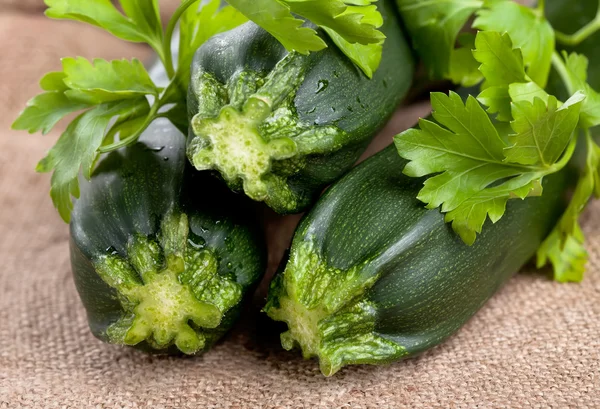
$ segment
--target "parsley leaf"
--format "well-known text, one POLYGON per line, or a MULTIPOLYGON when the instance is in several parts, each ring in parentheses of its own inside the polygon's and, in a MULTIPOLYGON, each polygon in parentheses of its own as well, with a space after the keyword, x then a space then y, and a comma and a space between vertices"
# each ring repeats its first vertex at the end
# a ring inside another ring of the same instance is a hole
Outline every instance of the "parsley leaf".
POLYGON ((430 76, 435 79, 444 79, 450 77, 452 55, 458 34, 472 14, 483 6, 484 2, 480 0, 432 0, 428 1, 416 0, 396 0, 404 22, 409 32, 415 49, 419 54, 428 70, 430 76))
POLYGON ((480 78, 474 72, 475 64, 484 79, 477 99, 499 122, 493 123, 473 97, 469 96, 465 104, 455 95, 432 94, 433 116, 438 123, 421 119, 420 128, 407 131, 397 136, 395 142, 400 155, 409 160, 403 172, 410 176, 419 177, 435 174, 426 181, 418 196, 430 208, 441 207, 446 219, 466 243, 472 244, 488 217, 495 223, 503 216, 508 199, 542 195, 542 178, 565 167, 572 157, 577 144, 576 131, 579 126, 586 133, 588 154, 586 168, 577 186, 573 199, 561 221, 538 251, 538 266, 552 263, 558 281, 581 281, 587 259, 583 233, 578 223, 579 215, 593 193, 600 197, 600 149, 591 138, 589 128, 600 125, 600 95, 587 82, 588 59, 583 55, 564 53, 561 57, 556 48, 556 37, 565 44, 575 45, 594 34, 599 27, 596 20, 570 36, 556 32, 544 16, 545 2, 540 0, 534 10, 508 0, 485 0, 477 3, 467 0, 398 0, 401 13, 418 51, 434 78, 447 78, 458 84, 476 85, 480 78), (563 105, 553 93, 557 91, 556 84, 546 91, 551 66, 555 69, 571 97, 563 105), (474 46, 466 41, 471 33, 464 33, 458 38, 460 47, 455 49, 457 34, 474 10, 477 15, 472 27, 482 30, 475 37, 474 46), (467 52, 473 48, 474 64, 467 52))
POLYGON ((524 199, 529 196, 538 196, 542 194, 541 179, 546 174, 542 172, 531 171, 510 179, 506 182, 498 186, 481 190, 471 197, 463 202, 460 206, 446 214, 445 221, 452 222, 452 228, 462 239, 466 243, 471 245, 475 242, 477 233, 481 233, 484 224, 488 216, 493 223, 499 221, 504 214, 506 209, 506 205, 509 199, 514 198, 524 199))
POLYGON ((522 172, 522 168, 504 163, 504 150, 508 145, 500 136, 485 111, 473 97, 469 96, 465 104, 457 93, 450 92, 450 94, 432 93, 431 98, 434 119, 445 128, 431 121, 423 119, 419 122, 420 129, 410 129, 395 137, 395 143, 401 156, 411 161, 404 168, 404 173, 412 177, 419 177, 434 173, 441 173, 428 179, 417 197, 426 203, 428 208, 435 208, 442 205, 442 211, 446 212, 455 209, 465 200, 500 178, 515 176, 522 172))
POLYGON ((70 89, 64 92, 70 99, 95 104, 124 99, 137 98, 141 95, 158 95, 158 90, 141 62, 135 58, 131 61, 125 60, 115 60, 110 62, 102 59, 94 59, 93 64, 83 57, 67 58, 62 59, 63 71, 65 75, 64 82, 70 89))
POLYGON ((332 40, 343 53, 354 63, 361 69, 368 78, 372 78, 374 73, 379 66, 382 58, 383 48, 383 43, 366 45, 355 43, 351 43, 347 41, 341 36, 334 31, 328 28, 324 28, 332 40))
POLYGON ((58 92, 48 92, 40 94, 29 101, 26 108, 17 119, 12 126, 14 130, 26 130, 30 133, 34 133, 40 131, 45 135, 64 117, 73 112, 77 112, 89 106, 85 103, 69 100, 64 93, 58 92))
POLYGON ((324 29, 340 49, 370 77, 379 64, 382 50, 381 44, 386 37, 377 29, 383 23, 381 15, 377 10, 376 6, 371 4, 375 0, 331 0, 327 1, 317 0, 255 0, 251 2, 247 0, 226 0, 248 18, 266 30, 279 40, 285 48, 290 51, 294 50, 302 54, 325 49, 327 45, 314 29, 303 26, 305 22, 295 17, 292 13, 307 19, 324 29))
POLYGON ((473 27, 483 30, 509 34, 515 48, 521 49, 523 60, 526 67, 528 76, 542 88, 546 86, 551 67, 552 55, 554 51, 555 43, 554 31, 549 23, 540 12, 510 0, 501 0, 487 3, 485 8, 478 11, 473 27))
POLYGON ((99 27, 122 39, 133 42, 145 42, 160 47, 160 43, 157 40, 155 31, 160 25, 149 28, 153 20, 158 18, 157 4, 155 0, 125 0, 121 2, 124 9, 133 14, 129 16, 124 15, 108 0, 44 0, 47 6, 46 15, 51 18, 76 20, 88 23, 99 27), (139 7, 145 8, 146 11, 140 10, 139 7))
POLYGON ((94 60, 93 64, 84 58, 63 58, 63 71, 49 73, 41 80, 40 85, 46 92, 34 97, 14 123, 12 128, 47 133, 65 116, 70 113, 85 110, 69 125, 56 144, 39 163, 36 169, 41 172, 54 171, 51 181, 51 195, 54 203, 63 219, 69 221, 72 208, 71 196, 78 196, 78 173, 82 167, 85 178, 89 178, 93 167, 98 157, 98 149, 114 140, 115 135, 119 135, 122 140, 140 131, 148 120, 150 112, 147 94, 157 99, 159 92, 143 66, 138 60, 118 60, 110 62, 99 59, 94 60))
POLYGON ((230 4, 251 20, 277 38, 287 50, 294 50, 302 54, 307 54, 313 51, 318 51, 326 48, 326 43, 318 35, 316 31, 308 27, 303 27, 304 21, 293 16, 289 5, 276 0, 226 0, 230 4))
POLYGON ((529 82, 529 80, 525 72, 522 55, 520 49, 514 49, 509 35, 491 31, 487 32, 482 31, 477 34, 475 41, 476 48, 473 52, 474 58, 481 63, 480 69, 485 79, 482 85, 482 90, 477 99, 488 107, 488 113, 498 113, 497 117, 498 121, 511 121, 509 84, 529 82))
POLYGON ((89 179, 97 156, 97 150, 103 142, 110 120, 117 116, 124 118, 138 113, 141 107, 147 108, 148 102, 144 96, 133 99, 103 103, 92 108, 80 115, 69 125, 56 144, 49 152, 45 158, 40 161, 36 169, 40 172, 49 172, 54 170, 51 180, 51 196, 54 204, 63 219, 68 223, 73 205, 70 196, 79 197, 78 176, 81 167, 85 177, 89 179))
POLYGON ((90 106, 86 103, 70 100, 63 92, 68 89, 64 82, 65 74, 61 72, 51 72, 42 78, 40 82, 42 89, 48 91, 35 97, 28 102, 26 107, 13 124, 12 128, 16 130, 26 130, 32 133, 40 131, 45 135, 64 117, 73 112, 77 112, 90 106))
POLYGON ((441 211, 447 213, 446 219, 466 243, 472 244, 488 216, 494 222, 498 221, 504 213, 507 200, 514 197, 521 198, 541 193, 541 180, 543 176, 561 170, 572 153, 572 148, 560 162, 555 162, 563 153, 577 124, 583 95, 579 93, 561 107, 557 109, 557 101, 547 107, 540 99, 532 103, 523 101, 516 105, 513 114, 516 118, 512 125, 516 135, 510 137, 513 146, 506 142, 476 99, 469 95, 465 105, 458 94, 451 92, 448 96, 442 93, 431 93, 433 117, 440 125, 428 120, 420 120, 420 129, 411 129, 395 137, 395 143, 400 155, 409 161, 403 172, 412 177, 419 177, 435 173, 440 173, 426 180, 417 198, 432 208, 441 207, 441 211), (514 157, 524 163, 533 142, 539 142, 542 146, 542 156, 533 163, 524 164, 510 161, 514 157), (540 128, 551 133, 539 135, 540 128))
POLYGON ((451 55, 450 62, 449 78, 453 83, 461 85, 465 87, 471 87, 476 85, 482 81, 482 75, 479 69, 480 64, 474 57, 472 51, 475 47, 475 35, 471 33, 461 33, 457 40, 460 45, 460 47, 454 50, 451 55))
POLYGON ((550 95, 547 102, 535 97, 533 102, 525 101, 520 101, 512 103, 512 109, 514 120, 511 125, 516 134, 509 136, 509 140, 513 145, 505 149, 506 161, 527 165, 540 165, 547 167, 558 161, 572 137, 573 132, 579 120, 580 109, 585 97, 584 93, 578 92, 559 108, 557 98, 550 95))
MULTIPOLYGON (((331 0, 327 1, 317 0, 281 0, 289 5, 291 11, 307 19, 318 26, 332 30, 349 43, 368 44, 377 44, 384 40, 385 36, 381 32, 376 29, 383 24, 383 20, 375 5, 349 5, 345 0, 331 0)), ((374 0, 367 3, 372 3, 378 0, 374 0)))
POLYGON ((537 265, 539 269, 549 262, 554 266, 554 279, 561 282, 573 281, 578 282, 583 279, 588 256, 584 246, 585 238, 578 221, 580 215, 593 193, 598 197, 600 188, 600 176, 599 172, 600 160, 600 148, 593 140, 588 131, 586 137, 587 150, 586 167, 583 174, 580 178, 569 206, 558 224, 549 236, 542 244, 537 253, 537 265))
POLYGON ((547 104, 550 96, 547 92, 534 82, 529 82, 525 83, 514 83, 509 85, 509 94, 510 98, 513 102, 526 101, 533 102, 537 98, 541 99, 547 104))
MULTIPOLYGON (((374 72, 379 67, 382 57, 384 36, 380 33, 375 35, 382 37, 380 42, 372 44, 368 44, 352 43, 347 39, 330 27, 323 26, 323 28, 340 50, 359 67, 360 67, 368 78, 372 78, 374 72)), ((353 13, 362 17, 361 22, 365 24, 369 24, 375 27, 381 27, 383 24, 382 16, 377 11, 375 6, 369 6, 367 15, 362 13, 364 8, 349 6, 343 14, 353 13)), ((372 0, 364 0, 363 5, 369 5, 372 0)), ((351 1, 346 0, 345 3, 352 4, 351 1)))
POLYGON ((40 82, 40 86, 43 90, 50 91, 58 91, 63 92, 67 90, 68 88, 64 81, 66 74, 60 70, 56 72, 50 72, 43 76, 40 82))
POLYGON ((568 54, 564 51, 563 56, 565 60, 567 72, 571 83, 570 88, 583 91, 587 97, 583 105, 581 115, 581 126, 584 128, 591 128, 600 125, 600 93, 596 92, 587 82, 588 59, 582 55, 574 53, 568 54))
POLYGON ((582 230, 577 222, 574 232, 566 236, 563 243, 561 243, 561 234, 559 230, 555 229, 548 238, 544 241, 539 249, 537 255, 538 259, 537 268, 543 268, 548 262, 552 263, 554 276, 554 280, 561 282, 582 282, 585 271, 585 268, 588 261, 588 254, 584 245, 585 238, 582 230))
POLYGON ((234 28, 246 22, 247 18, 237 10, 230 6, 220 7, 222 1, 218 0, 212 0, 199 6, 202 1, 198 0, 187 9, 182 15, 180 21, 179 57, 178 61, 177 76, 180 80, 182 89, 187 89, 189 81, 190 69, 194 54, 199 47, 206 41, 214 35, 234 28))
POLYGON ((120 3, 125 13, 134 23, 138 31, 143 37, 147 39, 146 42, 150 44, 161 44, 163 40, 163 35, 162 24, 159 9, 158 0, 120 0, 120 3))

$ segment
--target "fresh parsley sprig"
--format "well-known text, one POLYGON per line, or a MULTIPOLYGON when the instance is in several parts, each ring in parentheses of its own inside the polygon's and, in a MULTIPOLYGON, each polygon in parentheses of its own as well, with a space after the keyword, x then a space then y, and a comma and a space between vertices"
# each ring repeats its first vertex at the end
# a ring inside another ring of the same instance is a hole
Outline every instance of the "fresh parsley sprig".
POLYGON ((274 36, 289 50, 294 50, 303 54, 324 49, 327 45, 314 29, 305 26, 304 21, 295 17, 292 13, 302 17, 324 29, 334 42, 368 77, 372 77, 373 72, 377 69, 380 63, 382 52, 382 46, 385 36, 381 31, 377 30, 384 22, 375 4, 376 0, 225 0, 243 13, 246 17, 262 27, 274 36))
POLYGON ((181 127, 188 127, 179 120, 178 106, 184 106, 190 63, 193 52, 189 47, 197 47, 209 36, 238 25, 247 19, 230 7, 219 10, 220 0, 213 0, 198 11, 200 1, 185 0, 163 31, 157 0, 121 0, 122 13, 108 0, 45 0, 48 7, 46 15, 52 18, 82 21, 99 27, 124 40, 148 44, 154 49, 165 67, 170 83, 166 88, 158 87, 152 80, 142 63, 136 59, 108 61, 101 59, 89 61, 82 57, 62 59, 62 71, 47 74, 41 81, 41 87, 45 92, 33 98, 14 123, 12 128, 34 132, 40 131, 47 133, 68 114, 79 113, 36 169, 41 172, 53 172, 51 180, 51 197, 62 218, 68 223, 73 206, 71 197, 79 197, 79 171, 89 180, 99 154, 112 151, 135 142, 150 123, 160 116, 165 116, 181 127), (176 25, 180 20, 181 35, 185 40, 180 43, 181 50, 177 68, 174 66, 171 47, 172 36, 176 25), (199 35, 198 25, 203 25, 204 31, 199 35), (163 111, 168 105, 175 105, 171 110, 163 111))
POLYGON ((163 30, 158 0, 120 0, 121 11, 109 0, 45 0, 48 7, 46 14, 49 18, 74 20, 94 25, 126 41, 148 44, 157 54, 169 79, 167 87, 160 87, 154 83, 142 63, 136 59, 108 61, 102 59, 66 58, 62 59, 62 71, 50 73, 43 77, 40 84, 44 92, 30 100, 13 125, 14 129, 48 133, 67 115, 77 113, 56 144, 38 164, 37 171, 53 172, 51 180, 51 197, 62 218, 68 223, 73 206, 72 197, 79 197, 79 173, 89 180, 99 155, 135 143, 146 128, 158 117, 166 117, 183 132, 187 133, 187 124, 185 99, 190 75, 190 67, 195 51, 213 35, 233 28, 251 19, 278 38, 287 49, 307 53, 325 48, 326 44, 313 28, 306 27, 304 20, 297 19, 291 13, 304 17, 323 28, 338 46, 370 77, 379 64, 384 36, 377 28, 382 25, 382 18, 372 0, 335 0, 324 2, 317 0, 229 0, 230 5, 222 7, 220 0, 183 0, 163 30), (178 26, 180 34, 178 58, 174 61, 172 46, 173 34, 178 26))
POLYGON ((583 277, 587 256, 584 236, 578 222, 579 216, 592 195, 600 193, 600 147, 593 141, 591 129, 600 125, 600 95, 587 82, 588 59, 582 55, 557 52, 556 41, 572 45, 582 41, 600 29, 600 16, 572 36, 556 32, 544 15, 545 3, 540 1, 535 9, 508 0, 478 1, 446 1, 438 0, 416 3, 412 0, 398 0, 409 29, 432 76, 453 80, 457 84, 470 86, 479 81, 479 94, 467 97, 466 104, 456 93, 431 95, 434 121, 420 120, 420 129, 407 130, 394 139, 400 155, 409 161, 403 172, 412 177, 430 176, 417 197, 430 208, 441 208, 446 220, 467 244, 473 244, 488 218, 495 224, 504 215, 508 200, 543 195, 542 182, 544 177, 563 169, 572 158, 581 132, 584 136, 587 160, 569 207, 559 223, 538 251, 538 267, 551 262, 557 281, 580 281, 583 277), (559 75, 570 97, 562 103, 557 96, 559 90, 546 88, 552 66, 559 75), (460 47, 454 48, 460 28, 474 13, 473 27, 480 30, 471 41, 459 41, 460 47), (446 26, 440 25, 441 20, 453 22, 446 26))

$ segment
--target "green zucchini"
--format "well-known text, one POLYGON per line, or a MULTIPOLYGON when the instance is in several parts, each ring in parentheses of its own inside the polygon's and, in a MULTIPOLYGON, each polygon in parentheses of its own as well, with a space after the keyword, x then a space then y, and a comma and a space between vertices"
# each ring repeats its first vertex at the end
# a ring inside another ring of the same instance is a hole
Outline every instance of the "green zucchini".
POLYGON ((384 19, 382 31, 386 36, 381 64, 372 79, 368 78, 327 38, 328 49, 305 56, 287 52, 275 38, 251 22, 210 39, 197 51, 192 66, 191 82, 188 95, 188 114, 190 121, 188 155, 191 162, 198 170, 217 170, 232 189, 242 190, 252 199, 262 201, 281 214, 299 212, 312 204, 324 187, 349 170, 375 134, 381 129, 408 91, 413 75, 413 58, 403 34, 393 1, 381 0, 378 5, 384 19))
POLYGON ((406 162, 400 158, 394 146, 390 146, 353 170, 332 186, 304 218, 296 231, 287 264, 272 282, 265 311, 273 319, 287 323, 289 330, 280 336, 285 350, 299 345, 305 357, 318 357, 322 374, 331 375, 345 365, 387 363, 415 355, 440 343, 458 330, 496 291, 514 273, 532 257, 541 242, 550 231, 566 206, 564 195, 568 177, 563 172, 546 179, 543 199, 537 198, 509 202, 506 215, 496 224, 487 223, 473 247, 466 246, 444 221, 444 216, 437 210, 428 210, 415 198, 424 181, 401 174, 406 162))
POLYGON ((110 154, 100 162, 90 182, 82 181, 81 197, 75 204, 70 225, 71 264, 76 286, 87 313, 92 334, 104 341, 162 353, 197 353, 207 349, 230 328, 240 311, 243 295, 249 292, 264 273, 266 260, 262 234, 253 221, 250 200, 240 200, 216 179, 202 175, 186 164, 185 137, 165 120, 158 120, 146 131, 137 144, 110 154))

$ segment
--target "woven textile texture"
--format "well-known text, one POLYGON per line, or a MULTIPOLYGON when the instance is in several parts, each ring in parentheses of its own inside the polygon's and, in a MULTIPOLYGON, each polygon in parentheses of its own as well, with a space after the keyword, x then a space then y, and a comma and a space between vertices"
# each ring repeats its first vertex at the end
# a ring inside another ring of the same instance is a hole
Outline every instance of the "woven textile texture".
MULTIPOLYGON (((314 361, 304 361, 297 352, 284 352, 278 344, 278 328, 258 311, 264 295, 258 295, 235 330, 205 356, 184 359, 147 356, 133 350, 106 345, 92 337, 72 281, 68 256, 68 229, 53 209, 48 193, 50 176, 33 173, 34 165, 59 135, 59 129, 45 136, 9 131, 9 125, 28 99, 38 91, 37 81, 43 73, 60 67, 59 58, 63 56, 150 58, 150 51, 142 46, 123 43, 95 29, 75 23, 52 21, 41 16, 41 1, 0 0, 0 222, 0 408, 438 408, 600 408, 600 203, 587 209, 584 225, 589 241, 591 260, 586 280, 580 285, 555 284, 542 274, 524 271, 514 278, 455 336, 442 345, 417 358, 384 367, 363 366, 346 368, 332 378, 323 378, 314 361)), ((271 246, 271 264, 276 265, 298 217, 279 220, 269 214, 267 230, 271 246)), ((402 109, 379 141, 389 144, 390 135, 414 123, 414 118, 424 107, 402 109)))

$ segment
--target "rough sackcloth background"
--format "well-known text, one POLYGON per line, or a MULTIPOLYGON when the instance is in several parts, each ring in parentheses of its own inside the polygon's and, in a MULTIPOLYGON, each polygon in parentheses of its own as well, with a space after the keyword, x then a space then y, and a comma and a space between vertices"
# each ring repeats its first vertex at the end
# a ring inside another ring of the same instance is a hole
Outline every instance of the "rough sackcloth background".
MULTIPOLYGON (((455 337, 420 357, 384 367, 363 366, 346 368, 332 378, 323 378, 314 361, 305 361, 295 352, 283 352, 270 323, 258 311, 260 296, 234 331, 213 350, 203 356, 189 359, 152 357, 132 350, 99 343, 88 331, 85 315, 72 282, 68 256, 68 230, 53 208, 48 193, 50 176, 33 173, 34 166, 59 135, 58 129, 45 137, 7 130, 12 121, 30 97, 38 92, 37 82, 43 73, 59 68, 60 56, 149 58, 150 52, 145 47, 123 43, 91 27, 76 23, 52 21, 42 16, 42 0, 0 0, 0 195, 0 408, 416 408, 520 408, 600 408, 600 203, 588 209, 584 226, 588 236, 591 259, 586 280, 580 285, 558 285, 539 273, 523 272, 510 281, 455 337)), ((275 253, 285 248, 296 217, 267 227, 275 253)), ((382 138, 389 144, 391 134, 412 125, 417 109, 401 110, 382 138)))

